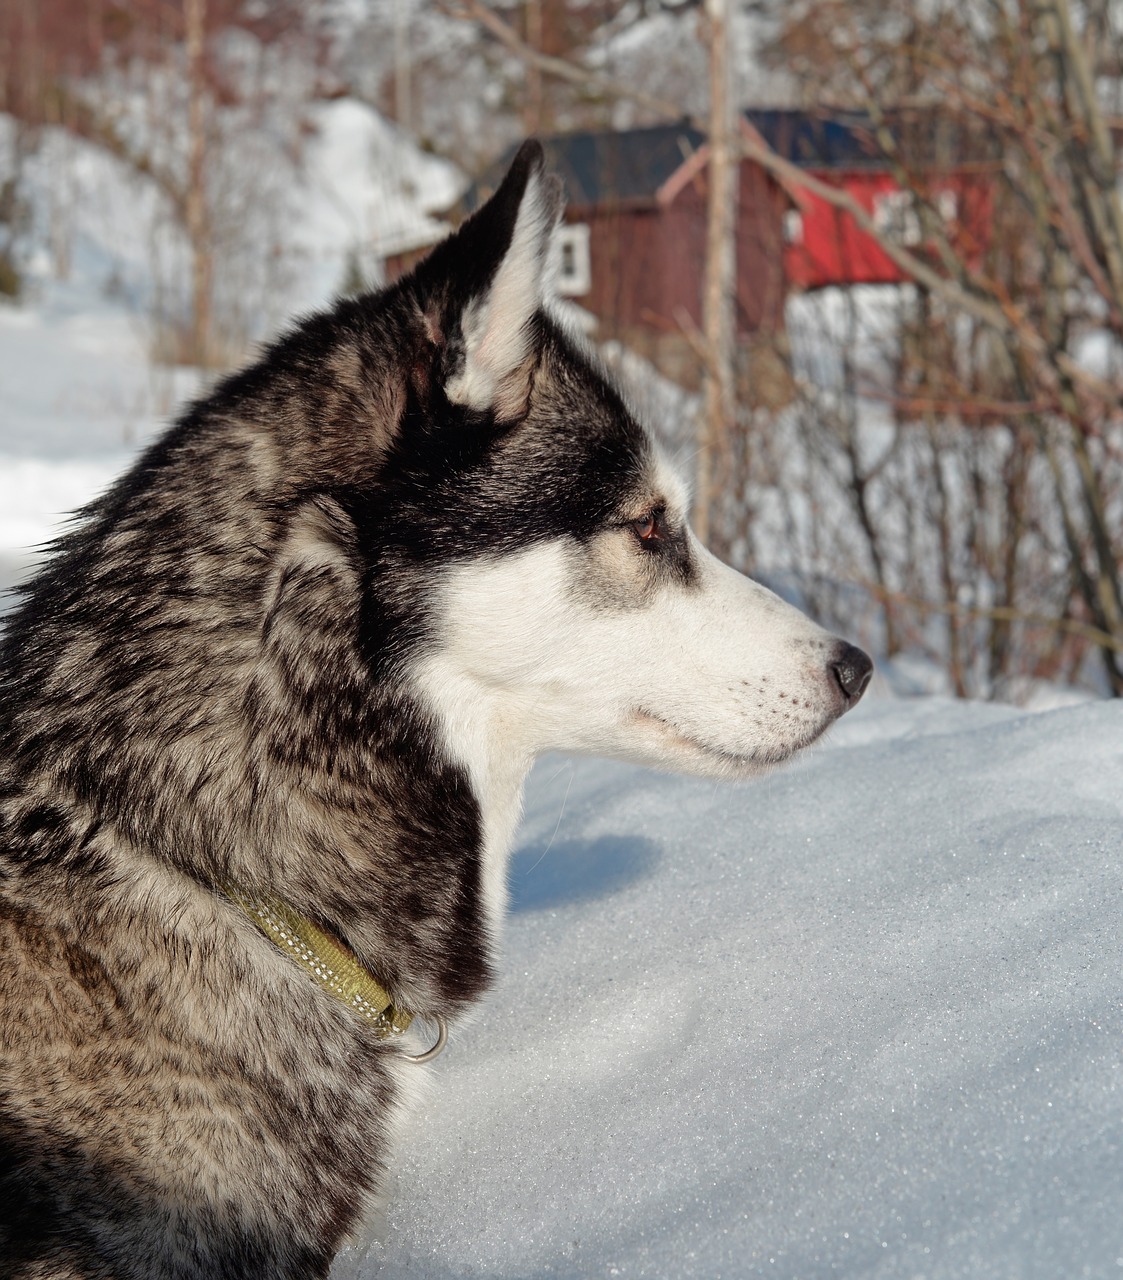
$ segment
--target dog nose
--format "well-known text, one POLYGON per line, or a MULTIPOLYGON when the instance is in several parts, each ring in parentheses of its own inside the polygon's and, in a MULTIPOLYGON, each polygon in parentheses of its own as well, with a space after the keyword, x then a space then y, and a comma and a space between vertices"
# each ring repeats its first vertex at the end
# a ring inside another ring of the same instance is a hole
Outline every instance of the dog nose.
POLYGON ((834 658, 829 666, 838 684, 851 705, 859 700, 869 684, 873 669, 873 663, 867 654, 857 647, 845 642, 841 642, 834 658))

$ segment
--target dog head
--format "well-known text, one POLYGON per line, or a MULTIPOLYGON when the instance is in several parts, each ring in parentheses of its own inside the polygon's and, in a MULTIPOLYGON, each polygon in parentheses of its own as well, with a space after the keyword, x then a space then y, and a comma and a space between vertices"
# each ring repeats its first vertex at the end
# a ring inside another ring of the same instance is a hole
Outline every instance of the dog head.
POLYGON ((488 755, 487 733, 532 754, 551 749, 603 754, 704 775, 740 777, 782 760, 813 741, 863 694, 872 668, 865 654, 828 633, 764 588, 719 562, 700 544, 687 525, 688 490, 648 431, 637 421, 592 354, 549 314, 550 239, 561 212, 557 188, 545 174, 540 146, 524 144, 498 192, 404 283, 423 337, 423 354, 396 448, 384 472, 395 528, 411 532, 396 565, 407 576, 426 570, 430 603, 411 672, 452 740, 475 742, 460 754, 488 755))

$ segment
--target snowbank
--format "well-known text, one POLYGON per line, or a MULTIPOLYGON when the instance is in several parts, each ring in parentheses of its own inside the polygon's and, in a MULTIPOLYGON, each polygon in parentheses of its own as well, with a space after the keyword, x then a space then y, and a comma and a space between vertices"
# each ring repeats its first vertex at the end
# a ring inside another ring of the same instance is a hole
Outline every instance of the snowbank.
POLYGON ((162 427, 176 401, 190 395, 198 383, 194 371, 153 370, 146 363, 143 331, 120 302, 109 302, 89 280, 73 285, 52 284, 34 304, 23 307, 0 304, 0 550, 0 616, 11 602, 5 590, 27 575, 42 545, 61 531, 65 517, 104 490, 144 444, 162 427))
POLYGON ((1123 708, 1103 702, 1029 717, 1012 709, 931 699, 863 704, 804 764, 754 784, 722 788, 598 762, 544 761, 531 782, 526 827, 512 869, 513 904, 502 979, 485 1012, 433 1068, 436 1086, 408 1125, 381 1240, 343 1258, 337 1276, 647 1276, 1048 1277, 1123 1274, 1123 858, 1123 708))

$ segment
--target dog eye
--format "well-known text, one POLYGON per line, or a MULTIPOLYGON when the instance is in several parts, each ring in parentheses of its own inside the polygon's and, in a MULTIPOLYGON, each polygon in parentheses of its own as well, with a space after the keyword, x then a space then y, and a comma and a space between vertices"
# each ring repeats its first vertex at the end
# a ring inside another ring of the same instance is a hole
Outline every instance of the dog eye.
POLYGON ((665 534, 665 525, 664 514, 661 508, 657 508, 643 517, 629 522, 629 526, 642 545, 654 547, 662 541, 665 534))

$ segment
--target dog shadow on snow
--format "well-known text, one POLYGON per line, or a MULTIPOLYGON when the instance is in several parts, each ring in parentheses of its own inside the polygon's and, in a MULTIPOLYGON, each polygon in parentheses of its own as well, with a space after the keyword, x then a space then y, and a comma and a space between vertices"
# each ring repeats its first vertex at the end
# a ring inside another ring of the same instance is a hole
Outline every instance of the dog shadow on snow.
POLYGON ((662 856, 661 846, 644 837, 633 835, 609 835, 590 840, 541 841, 521 847, 512 857, 509 874, 510 906, 513 912, 535 911, 607 897, 651 876, 662 856))

